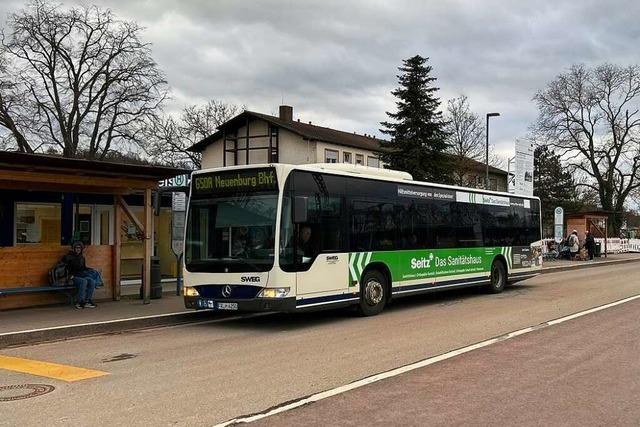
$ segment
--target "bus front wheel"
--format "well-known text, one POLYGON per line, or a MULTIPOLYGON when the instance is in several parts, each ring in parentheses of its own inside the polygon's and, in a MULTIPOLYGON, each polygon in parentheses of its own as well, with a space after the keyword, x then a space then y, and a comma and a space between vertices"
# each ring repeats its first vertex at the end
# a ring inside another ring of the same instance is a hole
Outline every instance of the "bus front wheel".
POLYGON ((506 285, 507 279, 507 275, 505 265, 500 259, 494 260, 491 269, 490 284, 487 289, 492 293, 499 293, 503 291, 506 285))
POLYGON ((360 291, 359 311, 362 316, 371 316, 379 314, 384 308, 387 298, 387 280, 384 274, 376 270, 370 270, 365 273, 361 282, 360 291))

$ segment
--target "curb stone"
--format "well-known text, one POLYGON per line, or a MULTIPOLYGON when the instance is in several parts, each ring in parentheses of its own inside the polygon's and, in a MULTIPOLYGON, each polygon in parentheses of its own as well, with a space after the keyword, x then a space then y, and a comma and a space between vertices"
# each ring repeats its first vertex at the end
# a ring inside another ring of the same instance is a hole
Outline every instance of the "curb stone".
POLYGON ((111 334, 132 330, 175 325, 200 321, 212 320, 220 315, 209 311, 194 311, 165 315, 147 316, 128 319, 116 319, 108 321, 55 327, 5 333, 0 335, 0 349, 19 346, 98 335, 111 334))
POLYGON ((566 271, 608 266, 622 264, 637 262, 640 262, 640 257, 635 258, 621 259, 616 260, 604 261, 591 262, 585 261, 575 261, 576 264, 562 265, 561 266, 547 267, 545 268, 543 263, 543 268, 540 273, 541 274, 560 272, 566 271))

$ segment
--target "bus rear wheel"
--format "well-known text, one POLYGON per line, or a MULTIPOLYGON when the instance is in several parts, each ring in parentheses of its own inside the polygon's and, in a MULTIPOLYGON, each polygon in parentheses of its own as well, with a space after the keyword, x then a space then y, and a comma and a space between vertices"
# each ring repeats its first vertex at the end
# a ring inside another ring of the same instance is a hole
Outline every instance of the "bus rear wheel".
POLYGON ((371 316, 379 314, 384 308, 387 298, 387 292, 388 286, 386 278, 382 273, 376 270, 370 270, 365 273, 362 279, 360 289, 360 299, 358 308, 359 313, 364 316, 371 316))
POLYGON ((494 293, 499 293, 503 291, 506 285, 507 279, 507 275, 505 265, 501 260, 497 259, 493 261, 491 269, 490 283, 488 287, 489 292, 494 293))

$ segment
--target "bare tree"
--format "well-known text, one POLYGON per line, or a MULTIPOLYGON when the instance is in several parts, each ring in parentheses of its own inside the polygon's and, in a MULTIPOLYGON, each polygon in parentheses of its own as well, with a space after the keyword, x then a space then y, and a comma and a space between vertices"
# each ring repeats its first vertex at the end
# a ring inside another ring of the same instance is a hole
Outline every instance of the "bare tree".
POLYGON ((448 100, 446 110, 446 116, 447 124, 446 129, 449 141, 449 147, 448 152, 453 156, 452 169, 453 167, 452 176, 456 185, 460 185, 467 186, 476 184, 469 181, 469 173, 476 161, 481 161, 484 154, 484 131, 482 122, 479 116, 471 111, 467 96, 462 95, 460 97, 448 100))
POLYGON ((177 120, 170 116, 158 118, 153 125, 151 138, 154 142, 149 146, 148 153, 159 161, 176 166, 191 166, 199 169, 201 165, 201 154, 187 151, 188 148, 216 132, 219 126, 237 114, 242 108, 235 105, 215 100, 211 100, 203 105, 193 105, 185 107, 177 120))
POLYGON ((20 116, 20 111, 24 105, 28 102, 24 89, 21 90, 20 85, 16 82, 15 78, 10 71, 9 62, 5 50, 0 47, 0 127, 4 127, 8 132, 9 136, 3 139, 2 143, 4 150, 10 146, 9 139, 14 139, 18 151, 32 153, 33 149, 16 122, 16 118, 20 116))
MULTIPOLYGON (((468 99, 464 94, 459 97, 448 100, 445 115, 447 122, 446 129, 448 136, 449 148, 447 152, 453 157, 452 174, 455 184, 465 186, 476 186, 476 182, 472 177, 472 172, 477 170, 478 162, 486 163, 485 146, 486 148, 485 126, 480 116, 472 111, 468 99)), ((490 148, 489 165, 496 167, 500 167, 504 161, 490 148)))
POLYGON ((146 152, 156 163, 160 163, 176 167, 187 167, 191 165, 200 165, 200 157, 196 153, 186 152, 187 144, 183 141, 183 137, 178 120, 171 116, 158 116, 148 129, 148 137, 149 143, 145 147, 146 152))
POLYGON ((560 75, 533 97, 540 111, 535 127, 539 140, 556 148, 558 152, 575 171, 588 177, 587 181, 581 184, 597 192, 602 209, 615 213, 610 222, 615 233, 619 231, 626 202, 631 193, 640 187, 640 66, 623 67, 609 63, 592 68, 575 64, 569 71, 560 75))
MULTIPOLYGON (((139 37, 142 30, 136 23, 117 20, 111 12, 94 6, 64 9, 46 0, 33 0, 24 11, 10 15, 8 23, 9 33, 3 36, 2 44, 16 65, 11 71, 16 74, 29 94, 34 107, 29 117, 37 117, 42 125, 41 140, 57 148, 67 157, 84 156, 101 160, 112 150, 131 144, 144 144, 142 137, 144 129, 155 117, 160 105, 167 96, 166 81, 151 57, 149 44, 142 42, 139 37)), ((10 123, 1 122, 3 126, 10 128, 10 123)))

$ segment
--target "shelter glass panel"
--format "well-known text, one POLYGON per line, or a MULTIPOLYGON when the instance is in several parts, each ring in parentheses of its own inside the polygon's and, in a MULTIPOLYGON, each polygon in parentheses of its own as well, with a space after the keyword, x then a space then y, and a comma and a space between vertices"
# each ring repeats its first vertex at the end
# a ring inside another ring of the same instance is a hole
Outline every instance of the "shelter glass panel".
POLYGON ((15 230, 15 238, 17 244, 60 244, 61 238, 61 206, 57 204, 23 203, 16 203, 15 230))

